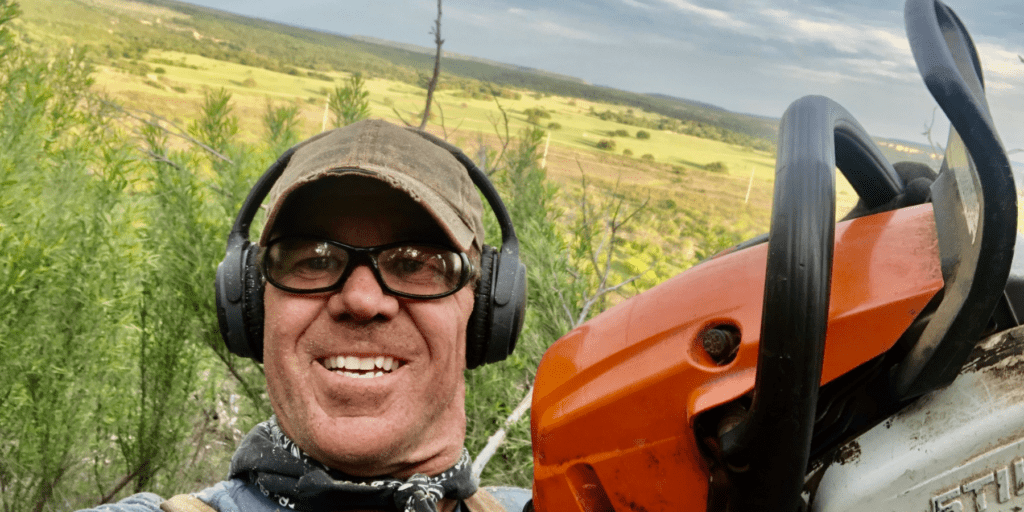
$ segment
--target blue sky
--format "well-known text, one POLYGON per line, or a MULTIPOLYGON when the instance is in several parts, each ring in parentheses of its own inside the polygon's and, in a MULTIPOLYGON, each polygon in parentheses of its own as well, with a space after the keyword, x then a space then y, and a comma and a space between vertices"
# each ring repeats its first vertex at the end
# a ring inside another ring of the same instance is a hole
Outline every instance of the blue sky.
MULTIPOLYGON (((935 106, 918 75, 904 32, 902 1, 848 0, 841 2, 818 0, 495 0, 447 1, 443 4, 442 31, 445 50, 575 76, 592 83, 639 92, 657 92, 709 103, 733 111, 779 117, 793 100, 808 94, 823 94, 842 104, 874 135, 926 142, 922 134, 935 106)), ((432 45, 431 29, 437 6, 436 0, 188 0, 195 3, 242 14, 348 35, 360 35, 425 46, 432 45)), ((991 109, 1007 150, 1024 149, 1024 61, 1024 9, 1019 0, 951 0, 947 3, 956 10, 973 36, 981 54, 991 109)), ((932 132, 943 142, 947 125, 939 121, 932 132)), ((1010 155, 1013 160, 1024 161, 1024 151, 1010 155)))

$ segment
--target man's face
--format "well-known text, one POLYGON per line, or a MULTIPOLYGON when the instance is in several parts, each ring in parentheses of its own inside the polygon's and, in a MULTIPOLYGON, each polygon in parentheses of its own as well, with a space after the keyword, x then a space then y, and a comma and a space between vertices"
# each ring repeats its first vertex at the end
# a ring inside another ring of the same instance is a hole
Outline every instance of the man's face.
MULTIPOLYGON (((453 465, 461 454, 465 429, 464 395, 465 331, 473 305, 473 293, 468 287, 442 299, 418 300, 395 297, 384 292, 368 266, 357 267, 341 288, 328 292, 304 295, 288 293, 268 284, 264 296, 265 318, 264 362, 269 396, 282 429, 307 453, 327 465, 356 476, 436 474, 453 465), (394 361, 394 368, 380 376, 361 378, 330 368, 345 359, 362 363, 385 361, 394 361)), ((451 244, 429 214, 405 195, 367 177, 324 178, 292 193, 273 226, 273 239, 283 235, 312 235, 366 248, 403 240, 451 244)))

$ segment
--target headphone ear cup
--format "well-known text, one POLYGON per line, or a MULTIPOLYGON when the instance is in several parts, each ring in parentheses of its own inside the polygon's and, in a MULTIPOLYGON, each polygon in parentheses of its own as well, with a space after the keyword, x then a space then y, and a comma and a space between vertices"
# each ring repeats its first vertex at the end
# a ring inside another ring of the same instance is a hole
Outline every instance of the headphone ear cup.
POLYGON ((258 362, 263 363, 264 316, 263 299, 264 279, 258 264, 258 249, 257 245, 251 245, 246 255, 243 300, 243 312, 245 339, 250 351, 250 356, 258 362))
POLYGON ((484 364, 498 362, 507 358, 513 351, 525 317, 526 293, 526 282, 525 267, 519 259, 516 249, 506 251, 504 246, 500 252, 485 244, 481 257, 481 278, 476 290, 474 308, 467 329, 467 368, 472 369, 484 364))
POLYGON ((489 343, 493 309, 493 297, 492 290, 494 279, 494 264, 497 254, 493 247, 484 244, 480 259, 481 274, 476 287, 474 299, 474 307, 468 323, 466 335, 466 351, 467 369, 473 369, 483 364, 489 343))
POLYGON ((223 261, 218 266, 215 284, 217 312, 221 335, 230 352, 239 356, 252 358, 262 363, 263 306, 262 301, 263 278, 256 263, 259 248, 240 236, 230 238, 227 253, 223 261))
POLYGON ((494 260, 493 283, 491 289, 491 312, 489 340, 483 362, 485 364, 504 360, 513 352, 524 322, 527 292, 527 282, 525 265, 519 260, 517 250, 509 250, 503 245, 494 260))

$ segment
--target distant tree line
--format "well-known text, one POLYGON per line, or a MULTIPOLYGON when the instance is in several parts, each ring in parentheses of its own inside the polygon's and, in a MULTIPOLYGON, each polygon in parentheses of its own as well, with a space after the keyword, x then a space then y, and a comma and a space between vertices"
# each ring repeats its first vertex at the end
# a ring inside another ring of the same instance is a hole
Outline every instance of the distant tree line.
MULTIPOLYGON (((669 131, 707 139, 719 141, 771 152, 774 148, 774 144, 768 140, 733 131, 722 127, 696 121, 689 121, 661 116, 654 117, 638 116, 630 109, 623 112, 619 111, 607 110, 598 112, 592 106, 588 114, 603 120, 649 129, 669 131)), ((649 133, 641 131, 637 133, 637 138, 649 138, 649 133)), ((628 136, 628 132, 621 130, 622 134, 615 132, 612 136, 628 136)))

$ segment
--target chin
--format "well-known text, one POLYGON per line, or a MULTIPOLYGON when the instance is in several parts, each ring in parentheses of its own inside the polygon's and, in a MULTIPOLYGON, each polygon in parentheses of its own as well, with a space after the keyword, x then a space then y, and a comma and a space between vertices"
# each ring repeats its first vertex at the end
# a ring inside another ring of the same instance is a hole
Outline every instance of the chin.
POLYGON ((314 429, 303 440, 293 438, 305 452, 326 465, 350 475, 360 477, 389 476, 405 478, 415 473, 434 475, 446 470, 457 462, 462 452, 465 434, 465 415, 461 414, 452 421, 432 422, 433 427, 426 430, 418 428, 400 428, 378 418, 355 418, 337 422, 325 429, 314 429))

